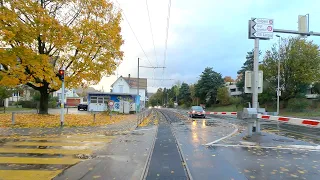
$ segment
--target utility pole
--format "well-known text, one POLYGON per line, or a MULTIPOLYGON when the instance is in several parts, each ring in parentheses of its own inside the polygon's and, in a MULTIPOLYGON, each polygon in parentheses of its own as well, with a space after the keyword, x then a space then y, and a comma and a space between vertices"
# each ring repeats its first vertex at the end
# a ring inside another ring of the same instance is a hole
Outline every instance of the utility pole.
POLYGON ((280 104, 279 106, 280 100, 279 101, 280 93, 280 40, 281 36, 277 35, 275 36, 279 38, 279 48, 278 52, 279 50, 278 55, 279 53, 278 60, 278 70, 277 85, 277 115, 279 115, 280 111, 279 113, 280 104))
MULTIPOLYGON (((280 44, 281 36, 277 35, 275 36, 279 38, 279 50, 278 54, 279 52, 278 67, 278 75, 277 90, 277 116, 279 116, 280 110, 280 92, 281 94, 280 87, 280 56, 281 58, 280 53, 280 44)), ((277 129, 279 132, 279 121, 277 121, 277 129)))
POLYGON ((138 59, 138 68, 137 77, 138 75, 137 80, 137 98, 139 101, 137 101, 136 109, 136 113, 140 112, 139 111, 140 103, 139 92, 139 66, 140 68, 139 64, 140 66, 139 61, 139 57, 138 59), (139 102, 139 106, 138 104, 139 102))

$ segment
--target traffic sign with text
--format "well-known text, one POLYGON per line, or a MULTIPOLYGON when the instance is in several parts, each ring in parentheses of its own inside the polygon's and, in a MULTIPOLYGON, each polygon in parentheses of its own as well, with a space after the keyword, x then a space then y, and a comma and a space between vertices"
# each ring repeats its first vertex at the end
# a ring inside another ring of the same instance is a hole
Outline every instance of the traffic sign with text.
POLYGON ((273 19, 261 18, 251 18, 253 19, 249 21, 249 38, 252 39, 256 38, 267 39, 272 39, 273 37, 273 23, 274 23, 273 19))

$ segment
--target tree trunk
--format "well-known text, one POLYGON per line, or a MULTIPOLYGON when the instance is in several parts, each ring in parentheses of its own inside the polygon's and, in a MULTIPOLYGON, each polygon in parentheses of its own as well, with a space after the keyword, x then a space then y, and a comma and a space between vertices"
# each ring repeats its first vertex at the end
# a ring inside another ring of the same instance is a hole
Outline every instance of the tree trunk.
POLYGON ((39 114, 48 114, 48 107, 49 93, 48 93, 46 88, 44 88, 40 90, 40 103, 39 110, 39 114))

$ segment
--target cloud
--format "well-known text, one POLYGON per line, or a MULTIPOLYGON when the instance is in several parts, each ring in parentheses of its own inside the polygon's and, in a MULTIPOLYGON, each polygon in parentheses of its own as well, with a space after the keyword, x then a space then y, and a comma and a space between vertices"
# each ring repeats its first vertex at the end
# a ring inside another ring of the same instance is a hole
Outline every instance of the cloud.
MULTIPOLYGON (((197 81, 197 79, 205 67, 212 67, 215 71, 220 72, 224 76, 228 75, 236 78, 236 73, 241 67, 245 60, 246 52, 251 51, 255 42, 248 39, 248 20, 254 17, 274 19, 274 28, 281 29, 297 30, 297 23, 298 15, 310 13, 310 29, 316 32, 320 30, 318 10, 320 3, 318 0, 300 1, 295 2, 288 0, 279 1, 275 0, 243 0, 239 1, 233 0, 203 0, 199 1, 185 0, 172 0, 166 67, 164 77, 160 68, 155 70, 143 68, 140 69, 140 76, 150 78, 148 91, 155 91, 157 87, 170 87, 175 81, 152 81, 151 78, 160 78, 173 79, 193 83, 197 81)), ((125 53, 124 59, 118 70, 119 74, 126 76, 130 73, 133 76, 137 77, 137 57, 141 58, 140 64, 150 66, 163 66, 168 0, 157 1, 155 0, 148 0, 150 14, 156 49, 157 58, 155 57, 147 13, 145 0, 137 0, 133 1, 123 0, 118 0, 145 52, 150 61, 148 61, 138 44, 125 18, 122 23, 122 33, 125 43, 122 48, 125 53)), ((268 49, 274 44, 278 42, 277 37, 268 41, 260 41, 260 50, 263 52, 268 49)), ((102 80, 97 87, 106 87, 111 85, 117 77, 113 76, 102 80)), ((307 37, 319 45, 320 41, 318 37, 307 37)), ((281 34, 282 38, 290 36, 285 34, 281 34)))

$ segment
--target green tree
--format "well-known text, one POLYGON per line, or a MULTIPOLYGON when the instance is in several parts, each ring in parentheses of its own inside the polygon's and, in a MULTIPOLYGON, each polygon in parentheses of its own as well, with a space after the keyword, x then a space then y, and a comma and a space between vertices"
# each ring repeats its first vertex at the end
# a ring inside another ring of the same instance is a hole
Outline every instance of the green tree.
POLYGON ((183 104, 188 107, 190 106, 192 101, 191 96, 189 85, 186 83, 182 83, 182 84, 179 90, 179 103, 182 104, 183 104))
POLYGON ((217 91, 217 98, 219 102, 219 104, 224 105, 229 105, 230 103, 230 97, 229 92, 227 87, 219 87, 217 91))
POLYGON ((205 103, 208 107, 209 106, 216 103, 217 95, 217 89, 223 85, 224 83, 224 81, 221 74, 214 71, 213 72, 213 68, 208 67, 207 66, 200 76, 200 78, 197 83, 195 87, 195 95, 200 98, 200 101, 205 103))
POLYGON ((294 98, 304 97, 307 89, 313 82, 317 82, 320 77, 320 59, 319 46, 315 44, 311 41, 301 38, 294 38, 293 37, 286 39, 282 39, 280 51, 274 47, 266 52, 263 63, 262 68, 264 72, 264 77, 270 88, 269 90, 276 93, 277 83, 277 63, 280 59, 281 67, 281 72, 280 73, 281 79, 280 83, 282 92, 281 95, 281 99, 284 100, 286 106, 289 99, 294 98))
POLYGON ((4 86, 0 86, 0 106, 3 106, 4 105, 4 101, 5 99, 10 97, 11 95, 12 97, 12 90, 9 88, 4 86))
POLYGON ((244 92, 244 83, 245 71, 252 71, 253 69, 254 54, 254 50, 253 50, 249 52, 247 52, 246 59, 246 60, 240 70, 237 72, 238 76, 237 87, 238 87, 240 91, 244 92))
POLYGON ((195 89, 195 84, 191 84, 189 87, 192 101, 192 105, 194 105, 198 104, 197 101, 197 99, 195 89))
POLYGON ((179 90, 181 86, 181 82, 179 80, 177 81, 176 81, 174 86, 172 87, 174 87, 175 97, 176 97, 175 101, 178 101, 179 91, 179 90))
POLYGON ((0 7, 1 13, 0 22, 1 44, 10 49, 0 49, 0 63, 3 67, 0 72, 1 79, 0 84, 7 86, 16 86, 21 84, 25 84, 40 92, 40 107, 39 114, 48 114, 48 106, 49 94, 57 90, 61 87, 60 75, 58 72, 61 67, 65 67, 66 71, 65 83, 69 87, 78 87, 84 84, 90 85, 99 82, 103 76, 112 74, 116 68, 118 63, 118 59, 122 60, 123 54, 120 48, 123 43, 120 24, 121 20, 121 12, 115 9, 112 2, 103 0, 8 0, 1 0, 0 7))

